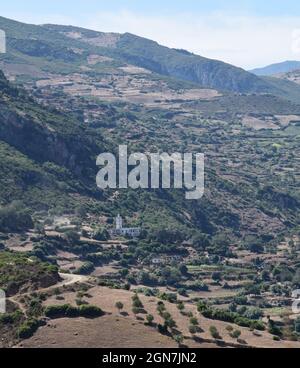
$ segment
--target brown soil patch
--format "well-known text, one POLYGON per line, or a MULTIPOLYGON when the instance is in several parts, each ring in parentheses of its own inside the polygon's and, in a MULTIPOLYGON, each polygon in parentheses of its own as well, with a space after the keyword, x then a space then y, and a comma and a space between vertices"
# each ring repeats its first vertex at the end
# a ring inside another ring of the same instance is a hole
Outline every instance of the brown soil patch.
POLYGON ((280 126, 276 125, 272 119, 273 118, 267 119, 269 118, 262 119, 256 117, 250 116, 245 116, 242 120, 242 124, 247 127, 257 130, 266 129, 271 129, 275 130, 280 129, 280 126))
POLYGON ((33 347, 44 348, 48 347, 71 348, 139 348, 145 347, 160 348, 166 347, 169 348, 176 347, 176 343, 171 338, 161 335, 153 328, 145 326, 142 322, 134 321, 126 317, 111 315, 107 315, 103 317, 91 320, 91 319, 78 318, 72 319, 65 318, 50 321, 48 325, 39 329, 33 337, 20 343, 22 347, 33 347))

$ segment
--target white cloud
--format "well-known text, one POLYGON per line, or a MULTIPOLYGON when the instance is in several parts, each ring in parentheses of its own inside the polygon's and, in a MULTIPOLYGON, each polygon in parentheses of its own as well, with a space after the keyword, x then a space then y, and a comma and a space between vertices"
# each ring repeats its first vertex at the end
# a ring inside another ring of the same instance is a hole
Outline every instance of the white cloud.
POLYGON ((152 39, 166 46, 185 49, 207 57, 222 60, 246 69, 286 60, 300 59, 300 53, 295 45, 300 43, 292 37, 298 32, 293 32, 300 28, 300 17, 260 17, 253 15, 246 15, 223 13, 219 12, 208 14, 191 14, 187 13, 175 15, 145 15, 124 10, 116 12, 100 12, 96 14, 84 14, 78 19, 57 15, 53 15, 38 17, 37 15, 33 18, 28 15, 19 17, 20 20, 35 23, 44 23, 71 24, 101 31, 107 31, 124 33, 129 32, 152 39))

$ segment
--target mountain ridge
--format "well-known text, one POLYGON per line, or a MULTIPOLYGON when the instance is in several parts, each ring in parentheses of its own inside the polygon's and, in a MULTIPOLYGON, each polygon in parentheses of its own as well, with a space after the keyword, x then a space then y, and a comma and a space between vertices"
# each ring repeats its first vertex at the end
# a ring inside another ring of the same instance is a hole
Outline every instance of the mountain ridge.
MULTIPOLYGON (((209 88, 237 93, 268 93, 291 99, 295 99, 295 91, 290 95, 282 89, 280 84, 272 83, 242 69, 218 60, 209 59, 202 56, 163 46, 154 41, 128 33, 121 34, 100 32, 72 26, 48 25, 29 25, 0 17, 0 28, 6 31, 8 47, 6 58, 9 62, 30 63, 29 57, 37 57, 47 59, 42 61, 44 70, 48 68, 47 60, 57 59, 59 66, 66 62, 76 70, 79 64, 83 62, 87 55, 92 53, 114 59, 116 63, 127 63, 147 69, 158 74, 195 84, 203 88, 209 88)), ((300 87, 290 84, 291 89, 297 90, 296 99, 300 98, 300 87)))
POLYGON ((296 61, 296 60, 291 61, 287 60, 287 61, 276 63, 271 64, 264 67, 256 68, 248 71, 258 76, 270 76, 282 73, 285 73, 300 69, 300 61, 296 61))

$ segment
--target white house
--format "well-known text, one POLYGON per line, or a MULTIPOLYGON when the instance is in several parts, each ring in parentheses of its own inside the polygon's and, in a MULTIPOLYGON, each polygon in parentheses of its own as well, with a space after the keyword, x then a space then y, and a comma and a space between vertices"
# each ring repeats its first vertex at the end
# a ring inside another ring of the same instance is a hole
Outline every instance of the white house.
POLYGON ((151 263, 155 265, 160 264, 171 264, 173 262, 178 262, 182 261, 182 257, 178 255, 171 255, 169 256, 164 256, 153 258, 151 261, 151 263))
POLYGON ((121 235, 126 236, 137 237, 140 235, 141 229, 137 227, 128 228, 124 227, 123 226, 123 220, 119 213, 115 220, 115 229, 111 231, 113 235, 121 235))

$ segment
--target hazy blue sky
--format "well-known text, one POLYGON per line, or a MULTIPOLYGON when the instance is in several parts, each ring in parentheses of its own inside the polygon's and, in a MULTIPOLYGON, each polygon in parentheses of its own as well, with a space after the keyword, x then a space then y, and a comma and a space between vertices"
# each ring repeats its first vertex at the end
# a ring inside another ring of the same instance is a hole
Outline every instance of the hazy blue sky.
POLYGON ((300 2, 296 0, 285 1, 281 0, 264 1, 260 0, 192 0, 47 0, 42 1, 40 0, 14 0, 10 1, 5 1, 1 6, 1 11, 5 12, 23 12, 37 14, 55 13, 65 15, 71 15, 80 16, 85 13, 104 11, 116 11, 123 9, 139 12, 146 14, 152 13, 157 15, 164 11, 165 14, 176 13, 183 11, 198 12, 206 12, 227 10, 252 12, 261 15, 283 15, 281 14, 294 15, 300 11, 300 2))
POLYGON ((269 1, 247 0, 241 1, 229 0, 85 0, 9 0, 1 2, 0 15, 23 21, 37 24, 46 23, 72 24, 102 31, 129 32, 153 39, 165 45, 173 47, 184 48, 204 56, 223 60, 242 67, 249 68, 289 59, 300 60, 300 2, 295 0, 275 0, 269 1))

